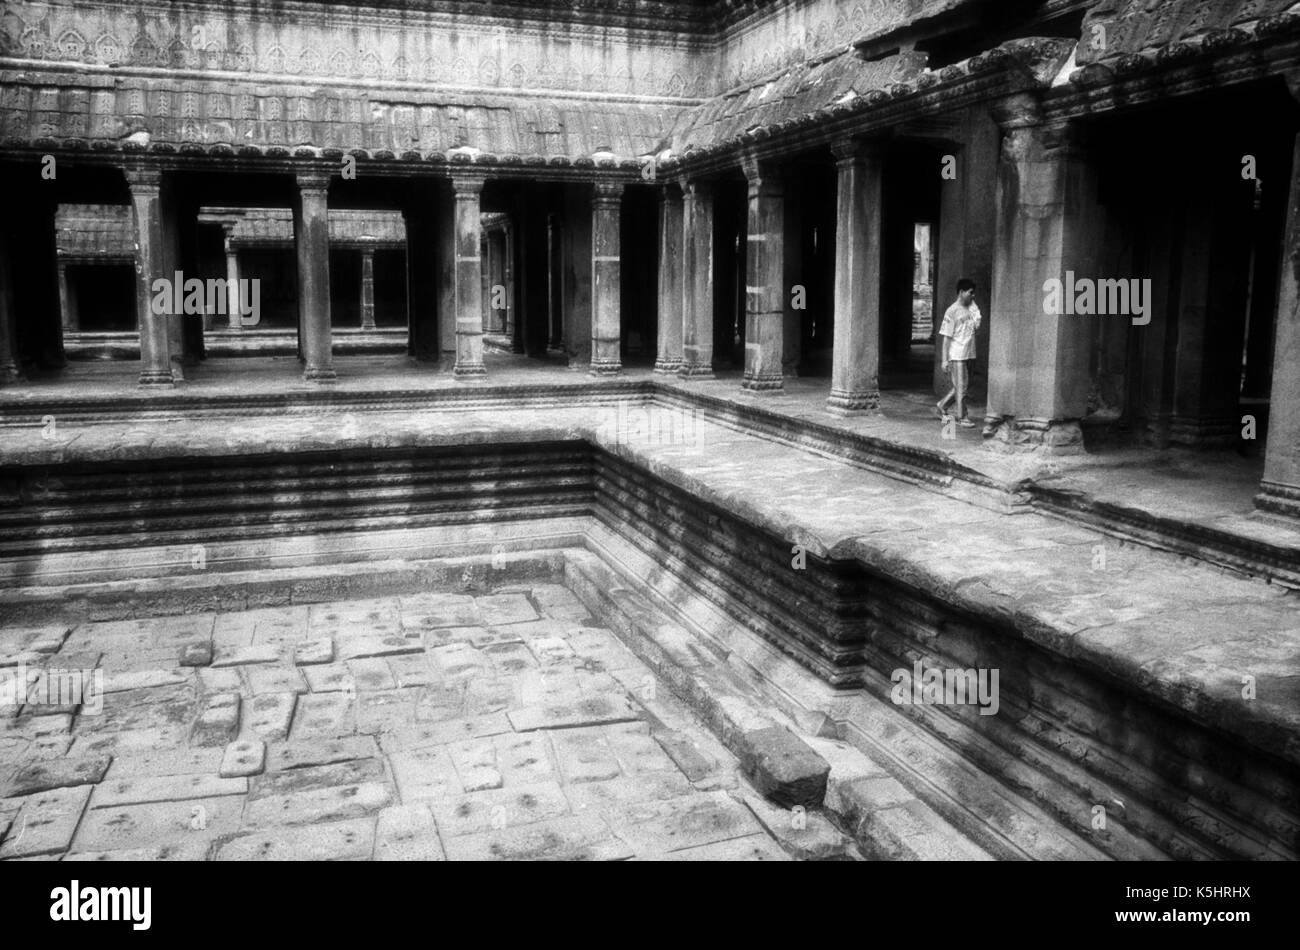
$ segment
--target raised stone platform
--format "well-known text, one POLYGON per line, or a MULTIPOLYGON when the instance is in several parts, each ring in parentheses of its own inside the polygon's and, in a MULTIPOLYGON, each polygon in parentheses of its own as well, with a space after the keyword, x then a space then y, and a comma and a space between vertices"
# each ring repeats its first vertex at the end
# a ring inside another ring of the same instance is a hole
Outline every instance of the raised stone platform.
MULTIPOLYGON (((341 528, 422 528, 484 555, 508 538, 511 520, 556 516, 636 595, 660 600, 655 609, 684 611, 693 602, 714 615, 681 621, 690 634, 804 715, 873 757, 993 855, 1068 853, 1033 849, 1035 823, 1006 817, 1038 810, 1037 822, 1115 857, 1295 856, 1300 735, 1294 595, 1026 511, 1013 518, 861 467, 648 399, 639 381, 597 385, 583 379, 537 390, 543 408, 526 407, 533 392, 515 390, 510 413, 486 408, 499 394, 465 389, 414 414, 415 393, 387 394, 403 411, 322 412, 335 394, 310 394, 292 414, 186 423, 173 395, 155 404, 156 420, 64 428, 60 462, 27 431, 6 468, 10 549, 4 611, 14 618, 81 602, 93 611, 134 603, 149 585, 193 575, 188 546, 203 543, 210 571, 357 560, 347 542, 319 549, 317 539, 341 528), (982 718, 970 707, 894 706, 888 702, 890 671, 927 665, 1001 669, 1002 713, 982 718), (512 465, 500 453, 550 454, 570 460, 570 476, 547 464, 512 465), (1092 834, 1093 808, 1123 801, 1106 837, 1092 834), (134 484, 157 484, 153 503, 122 512, 134 484), (120 552, 129 544, 143 546, 137 560, 120 552)), ((616 585, 589 577, 587 596, 607 601, 616 585)), ((241 588, 225 582, 208 590, 218 598, 241 588)))

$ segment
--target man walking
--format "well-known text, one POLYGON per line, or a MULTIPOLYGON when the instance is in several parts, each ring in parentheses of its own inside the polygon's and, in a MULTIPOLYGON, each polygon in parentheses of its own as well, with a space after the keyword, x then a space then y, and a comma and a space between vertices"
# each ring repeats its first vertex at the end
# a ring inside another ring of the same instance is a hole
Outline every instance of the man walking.
POLYGON ((946 311, 940 329, 942 370, 950 373, 951 389, 936 405, 939 418, 945 422, 948 418, 947 404, 955 400, 958 425, 964 428, 973 428, 974 424, 967 416, 965 401, 971 366, 976 356, 975 337, 983 316, 974 301, 975 282, 967 277, 957 281, 958 299, 946 311))

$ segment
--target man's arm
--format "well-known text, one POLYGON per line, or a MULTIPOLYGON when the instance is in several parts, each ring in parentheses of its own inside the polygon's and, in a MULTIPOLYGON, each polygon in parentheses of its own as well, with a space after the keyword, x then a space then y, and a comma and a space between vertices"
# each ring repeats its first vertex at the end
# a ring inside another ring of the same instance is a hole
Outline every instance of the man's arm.
POLYGON ((951 341, 951 337, 946 335, 941 335, 941 369, 947 370, 949 365, 949 346, 951 341))

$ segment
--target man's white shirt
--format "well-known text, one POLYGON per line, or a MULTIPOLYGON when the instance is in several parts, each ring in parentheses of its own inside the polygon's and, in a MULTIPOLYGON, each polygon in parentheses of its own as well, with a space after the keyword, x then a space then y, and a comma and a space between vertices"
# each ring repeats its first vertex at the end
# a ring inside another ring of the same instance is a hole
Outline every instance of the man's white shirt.
POLYGON ((948 360, 970 360, 976 358, 975 334, 981 323, 982 315, 977 305, 973 301, 967 309, 958 302, 954 302, 945 313, 939 335, 951 337, 948 355, 948 360))

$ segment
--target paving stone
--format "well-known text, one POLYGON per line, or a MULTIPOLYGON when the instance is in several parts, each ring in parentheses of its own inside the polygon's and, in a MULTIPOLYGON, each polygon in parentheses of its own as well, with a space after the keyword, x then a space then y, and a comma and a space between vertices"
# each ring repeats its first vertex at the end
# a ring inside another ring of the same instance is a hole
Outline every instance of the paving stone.
POLYGON ((368 781, 354 784, 311 789, 293 794, 267 796, 249 800, 244 812, 244 824, 255 827, 272 824, 316 824, 352 819, 373 814, 392 803, 394 796, 387 782, 368 781))
POLYGON ((213 798, 228 795, 244 795, 248 790, 248 780, 244 778, 222 777, 210 774, 195 773, 161 776, 146 776, 106 780, 97 787, 91 802, 91 809, 122 807, 128 805, 213 798))
POLYGON ((663 801, 626 805, 618 816, 619 836, 632 845, 638 854, 669 852, 752 835, 763 830, 750 811, 723 792, 709 792, 663 801))
POLYGON ((873 810, 863 816, 856 830, 857 837, 868 857, 879 860, 993 860, 992 856, 967 838, 921 801, 914 799, 903 804, 873 810))
POLYGON ((380 753, 373 736, 351 736, 341 738, 310 741, 295 741, 271 746, 268 751, 267 770, 273 771, 337 764, 359 759, 376 758, 380 753))
POLYGON ((687 734, 673 730, 662 729, 654 731, 653 737, 685 777, 692 782, 700 781, 716 769, 719 765, 713 758, 699 749, 687 734))
POLYGON ((533 585, 531 592, 532 599, 538 604, 546 617, 562 621, 577 621, 588 618, 589 612, 583 603, 570 591, 562 585, 556 584, 533 585))
POLYGON ((401 688, 423 687, 437 684, 440 678, 424 654, 412 654, 389 657, 386 661, 391 671, 397 686, 401 688))
POLYGON ((113 672, 105 674, 103 682, 103 690, 107 695, 142 689, 150 689, 167 686, 187 685, 191 680, 191 675, 187 670, 173 669, 152 669, 132 672, 113 672))
POLYGON ((522 622, 538 620, 538 613, 525 595, 519 593, 482 596, 475 598, 484 625, 493 627, 522 622))
POLYGON ((537 659, 525 643, 509 643, 490 644, 482 648, 482 652, 498 675, 507 677, 516 675, 528 669, 536 669, 539 665, 537 659))
POLYGON ((78 737, 74 743, 78 754, 110 754, 114 756, 133 756, 162 749, 179 749, 185 747, 190 730, 182 725, 175 725, 88 733, 78 737))
POLYGON ((204 704, 191 732, 191 744, 197 746, 224 746, 235 738, 239 730, 240 712, 240 698, 238 694, 227 693, 213 695, 204 699, 204 704))
POLYGON ((381 635, 365 635, 345 634, 335 638, 336 657, 340 660, 348 660, 418 653, 423 652, 423 646, 419 643, 403 637, 399 634, 381 635))
POLYGON ((460 783, 465 792, 473 792, 503 787, 503 777, 498 765, 495 745, 489 737, 452 743, 448 747, 448 751, 456 768, 460 783))
POLYGON ((741 799, 764 827, 789 855, 802 860, 860 860, 861 856, 853 840, 842 833, 819 811, 806 811, 801 805, 787 810, 750 793, 741 793, 741 799))
POLYGON ((81 786, 54 789, 22 798, 19 812, 12 818, 10 828, 0 845, 0 860, 60 853, 68 850, 92 789, 89 785, 81 786))
POLYGON ((4 789, 4 797, 17 798, 57 788, 96 784, 102 780, 112 760, 110 756, 86 756, 88 757, 48 759, 29 763, 20 768, 11 778, 4 789))
POLYGON ((249 798, 253 802, 259 798, 294 794, 312 790, 361 784, 370 781, 382 781, 385 777, 384 763, 378 758, 348 760, 334 764, 315 766, 306 766, 279 771, 270 772, 251 780, 249 798))
POLYGON ((255 740, 239 740, 227 746, 220 767, 219 773, 222 778, 230 778, 245 777, 259 774, 263 771, 266 755, 265 743, 255 740))
POLYGON ((426 722, 442 722, 456 719, 465 715, 468 699, 467 689, 463 683, 452 683, 440 682, 422 690, 417 698, 414 714, 417 721, 426 722))
POLYGON ((334 659, 334 647, 333 640, 327 636, 297 643, 294 647, 294 661, 296 665, 302 666, 331 663, 334 659))
POLYGON ((640 721, 628 723, 621 723, 606 727, 602 727, 601 731, 624 772, 631 774, 671 771, 677 768, 674 762, 651 736, 649 722, 640 721))
POLYGON ((698 792, 679 772, 665 773, 651 773, 635 776, 622 776, 604 781, 566 785, 565 792, 576 815, 590 812, 611 815, 618 815, 622 808, 630 804, 682 798, 698 792))
POLYGON ((433 813, 426 802, 415 802, 410 804, 394 805, 383 809, 379 814, 376 828, 374 855, 375 860, 422 861, 440 861, 446 859, 437 831, 433 813))
POLYGON ((177 858, 169 849, 153 847, 103 851, 89 851, 68 853, 61 859, 65 862, 100 862, 104 863, 121 862, 147 862, 160 861, 177 858))
POLYGON ((354 705, 346 693, 312 693, 300 697, 291 735, 295 739, 331 738, 352 733, 355 729, 354 705))
POLYGON ((410 723, 413 718, 417 694, 417 690, 390 690, 385 692, 361 693, 356 701, 356 728, 358 732, 374 735, 392 731, 410 723))
POLYGON ((605 780, 615 778, 621 774, 620 766, 600 729, 565 729, 550 734, 557 761, 566 782, 572 784, 605 780))
POLYGON ((719 862, 742 861, 791 861, 791 857, 766 835, 758 834, 690 848, 685 848, 666 854, 651 854, 648 859, 659 861, 698 861, 719 862))
MULTIPOLYGON (((214 773, 218 771, 224 751, 216 748, 158 748, 128 755, 116 755, 106 775, 107 779, 133 778, 142 776, 214 773)), ((79 737, 73 754, 82 749, 86 737, 79 737)))
POLYGON ((167 848, 170 856, 184 860, 204 860, 214 840, 237 831, 244 804, 243 796, 227 795, 197 800, 162 801, 113 807, 89 809, 76 834, 75 850, 82 852, 113 851, 141 848, 167 848))
POLYGON ((431 805, 446 849, 451 850, 450 839, 462 835, 495 831, 561 816, 569 813, 569 806, 558 784, 551 782, 513 788, 483 791, 470 794, 446 796, 433 799, 431 805))
POLYGON ((608 826, 596 816, 569 816, 542 821, 517 827, 448 838, 446 847, 448 859, 470 861, 507 860, 562 860, 566 861, 621 860, 633 856, 634 852, 628 845, 613 834, 608 826))
POLYGON ((70 714, 62 713, 47 715, 29 715, 25 712, 11 722, 9 729, 10 734, 24 737, 30 739, 35 739, 44 736, 66 734, 71 731, 73 718, 70 714))
POLYGON ((273 693, 304 693, 308 691, 307 685, 299 671, 291 667, 277 666, 256 666, 247 668, 245 673, 250 689, 254 695, 273 693))
POLYGON ((505 713, 493 713, 484 716, 430 723, 416 723, 400 727, 380 737, 381 746, 387 751, 399 751, 460 741, 511 732, 511 727, 505 713))
POLYGON ((480 625, 480 614, 473 598, 465 595, 441 594, 424 594, 399 598, 401 622, 405 629, 425 629, 474 626, 480 625))
POLYGON ((403 801, 407 803, 422 800, 442 800, 462 792, 457 773, 445 746, 428 746, 389 753, 388 758, 398 790, 403 801))
POLYGON ((509 711, 508 716, 515 731, 523 732, 539 729, 556 729, 635 720, 639 718, 636 711, 624 696, 594 695, 569 703, 549 703, 509 711))
POLYGON ((371 691, 396 689, 397 685, 388 664, 383 658, 375 657, 371 658, 350 660, 347 665, 357 689, 371 691))
POLYGON ((491 739, 496 753, 496 759, 503 778, 503 784, 512 786, 556 780, 557 776, 547 735, 544 731, 525 734, 507 733, 494 735, 491 739))
POLYGON ((311 692, 315 693, 336 692, 342 692, 355 696, 357 689, 356 684, 347 666, 342 664, 332 664, 323 666, 306 667, 303 671, 311 692))
POLYGON ((646 669, 644 665, 611 631, 599 628, 581 628, 567 637, 567 642, 577 656, 595 663, 601 668, 607 670, 646 669))
POLYGON ((238 668, 213 669, 208 667, 199 669, 198 674, 203 693, 239 692, 244 688, 238 668))
POLYGON ((281 661, 281 650, 278 645, 270 644, 223 648, 216 653, 211 665, 216 668, 250 665, 250 664, 277 663, 281 661))
POLYGON ((263 741, 282 741, 288 738, 294 713, 298 700, 297 694, 291 692, 283 693, 267 693, 256 696, 250 701, 246 725, 249 730, 263 741))
POLYGON ((435 668, 445 680, 453 680, 460 678, 490 675, 492 665, 485 655, 467 643, 453 643, 430 651, 430 655, 435 668))
POLYGON ((42 667, 47 660, 46 655, 32 650, 22 650, 6 653, 0 653, 0 668, 15 668, 21 666, 32 668, 42 667))
POLYGON ((179 665, 183 667, 208 667, 213 661, 213 648, 211 642, 207 641, 186 643, 181 649, 179 657, 179 665))
POLYGON ((789 806, 820 807, 824 799, 830 765, 801 739, 784 727, 771 726, 766 728, 749 730, 740 735, 738 752, 744 772, 762 793, 779 804, 789 806))
POLYGON ((577 655, 567 641, 561 637, 546 637, 527 640, 527 647, 536 658, 539 664, 550 666, 559 665, 577 665, 578 659, 577 655))
POLYGON ((216 851, 214 859, 224 861, 301 861, 362 860, 370 857, 374 847, 375 821, 368 818, 308 827, 279 828, 236 837, 222 844, 216 851))

